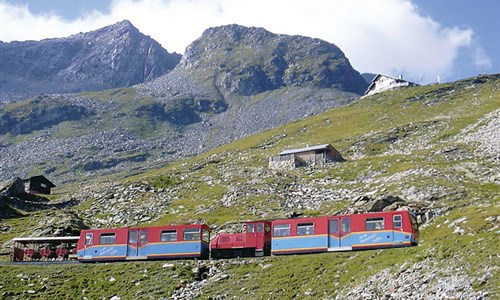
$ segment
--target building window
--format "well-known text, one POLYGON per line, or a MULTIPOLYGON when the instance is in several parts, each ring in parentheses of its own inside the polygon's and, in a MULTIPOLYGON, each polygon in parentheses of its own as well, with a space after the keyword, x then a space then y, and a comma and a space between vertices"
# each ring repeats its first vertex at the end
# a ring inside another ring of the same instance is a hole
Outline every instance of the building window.
POLYGON ((88 245, 92 245, 93 243, 93 233, 86 233, 85 240, 85 244, 88 245))
POLYGON ((115 233, 104 233, 106 234, 101 234, 100 239, 100 244, 115 244, 116 238, 116 237, 115 233))
POLYGON ((161 232, 160 241, 165 242, 170 242, 177 241, 177 231, 175 230, 166 230, 161 232))
POLYGON ((47 188, 47 185, 44 183, 40 183, 40 187, 45 188, 47 188))
POLYGON ((313 235, 314 233, 314 224, 312 223, 303 223, 301 224, 297 224, 297 235, 313 235))
POLYGON ((398 229, 402 228, 402 216, 400 215, 394 215, 393 218, 394 227, 396 230, 396 228, 398 229))
POLYGON ((183 232, 183 239, 187 241, 190 240, 199 240, 200 236, 200 231, 198 228, 195 228, 191 229, 185 229, 183 232))
POLYGON ((365 222, 365 229, 368 230, 383 230, 384 228, 384 218, 380 218, 382 217, 378 218, 367 218, 365 222))
POLYGON ((274 226, 273 232, 273 236, 278 237, 286 236, 290 236, 290 224, 278 224, 274 226))
POLYGON ((202 239, 203 241, 208 243, 210 240, 210 232, 207 230, 203 229, 202 232, 202 239))

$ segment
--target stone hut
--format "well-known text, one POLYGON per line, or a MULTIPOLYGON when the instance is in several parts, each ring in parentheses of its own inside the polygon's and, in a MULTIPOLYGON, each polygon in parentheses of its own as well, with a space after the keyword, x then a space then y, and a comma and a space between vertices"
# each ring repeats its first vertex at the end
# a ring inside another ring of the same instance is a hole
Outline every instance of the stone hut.
POLYGON ((269 167, 272 169, 293 169, 297 167, 322 165, 333 162, 339 162, 344 160, 340 153, 335 148, 329 144, 322 144, 324 145, 306 146, 305 148, 291 149, 280 152, 278 156, 274 156, 269 159, 269 167))
POLYGON ((373 79, 366 91, 364 97, 389 90, 393 90, 413 86, 417 86, 418 84, 404 80, 403 80, 401 75, 398 79, 387 75, 377 74, 373 79))

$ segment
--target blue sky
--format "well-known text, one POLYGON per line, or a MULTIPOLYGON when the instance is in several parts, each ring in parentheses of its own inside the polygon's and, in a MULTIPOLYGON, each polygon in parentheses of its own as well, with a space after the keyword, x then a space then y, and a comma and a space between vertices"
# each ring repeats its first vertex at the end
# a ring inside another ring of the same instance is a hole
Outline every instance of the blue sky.
POLYGON ((358 71, 363 72, 382 73, 395 76, 402 74, 407 79, 424 83, 436 82, 438 75, 442 81, 450 81, 476 75, 480 73, 500 73, 500 0, 295 0, 255 0, 249 1, 227 0, 17 0, 0 0, 0 40, 7 42, 15 40, 37 40, 45 38, 62 37, 99 28, 126 19, 130 20, 139 30, 157 40, 168 50, 180 53, 207 28, 234 23, 249 26, 263 27, 275 33, 296 34, 320 38, 333 43, 340 47, 358 71))

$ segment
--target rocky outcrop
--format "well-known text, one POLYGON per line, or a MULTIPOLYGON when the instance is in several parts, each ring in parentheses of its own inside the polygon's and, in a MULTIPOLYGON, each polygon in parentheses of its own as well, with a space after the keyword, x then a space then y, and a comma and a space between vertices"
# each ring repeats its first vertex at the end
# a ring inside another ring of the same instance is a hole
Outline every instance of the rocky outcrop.
POLYGON ((185 85, 201 85, 205 88, 192 88, 210 93, 216 97, 218 92, 223 96, 234 94, 241 96, 249 96, 258 94, 263 92, 276 90, 283 87, 304 86, 320 88, 334 88, 342 91, 362 94, 368 85, 358 72, 354 70, 342 51, 335 45, 322 40, 299 36, 280 35, 272 33, 262 28, 248 27, 237 25, 228 25, 206 29, 202 36, 187 47, 184 55, 175 72, 158 80, 157 85, 163 84, 171 86, 171 92, 186 93, 185 85), (177 80, 184 77, 183 84, 177 80))
POLYGON ((10 197, 14 197, 22 195, 26 194, 25 193, 25 185, 23 180, 18 177, 15 177, 17 178, 5 182, 0 185, 0 194, 1 196, 10 197))
POLYGON ((181 56, 175 53, 170 54, 158 43, 149 37, 144 35, 127 20, 87 33, 81 33, 65 38, 6 43, 0 42, 0 75, 2 82, 0 89, 0 103, 14 101, 37 95, 41 93, 58 93, 108 89, 110 88, 128 86, 148 81, 164 74, 174 68, 179 61, 181 56))
POLYGON ((51 236, 79 236, 81 230, 89 228, 78 215, 73 212, 63 210, 59 211, 53 211, 55 210, 46 212, 43 218, 41 218, 36 226, 32 230, 28 235, 36 237, 51 236))

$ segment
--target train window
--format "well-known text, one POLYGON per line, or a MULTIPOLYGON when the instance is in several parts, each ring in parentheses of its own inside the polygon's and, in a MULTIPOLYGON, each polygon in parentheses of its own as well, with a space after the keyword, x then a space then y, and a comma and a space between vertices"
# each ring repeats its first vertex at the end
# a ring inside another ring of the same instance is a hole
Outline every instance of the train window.
POLYGON ((313 235, 314 233, 314 224, 312 223, 303 223, 301 224, 297 224, 297 235, 313 235))
POLYGON ((350 232, 350 219, 342 219, 342 231, 343 233, 347 233, 350 232))
POLYGON ((202 232, 202 240, 206 242, 209 242, 210 238, 210 232, 207 230, 203 229, 202 232))
POLYGON ((200 236, 200 230, 197 228, 193 228, 191 229, 184 229, 183 234, 183 239, 186 240, 199 240, 200 236))
POLYGON ((384 218, 380 217, 378 218, 367 218, 365 222, 365 230, 383 230, 384 228, 384 218))
POLYGON ((144 230, 140 230, 140 243, 143 244, 147 243, 148 237, 147 238, 148 234, 148 231, 143 229, 144 230))
POLYGON ((132 230, 130 231, 129 232, 129 240, 128 242, 129 244, 133 244, 137 243, 137 232, 136 230, 132 230))
POLYGON ((161 231, 160 241, 165 242, 177 241, 177 230, 163 230, 165 231, 161 231))
POLYGON ((85 240, 85 245, 92 245, 93 243, 93 233, 86 233, 85 240))
POLYGON ((393 218, 393 224, 394 228, 402 228, 402 216, 400 215, 394 215, 393 218))
POLYGON ((255 224, 247 224, 247 233, 254 233, 255 231, 255 224))
POLYGON ((100 239, 100 244, 115 244, 116 238, 116 237, 115 233, 103 233, 105 234, 101 234, 100 239))
POLYGON ((336 220, 330 220, 329 225, 329 232, 330 234, 334 234, 338 232, 338 221, 336 220))
POLYGON ((274 226, 273 232, 273 236, 277 237, 286 236, 290 236, 290 224, 278 224, 274 226))
POLYGON ((257 226, 257 232, 261 233, 264 232, 264 223, 258 223, 257 226))

